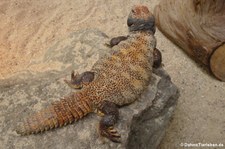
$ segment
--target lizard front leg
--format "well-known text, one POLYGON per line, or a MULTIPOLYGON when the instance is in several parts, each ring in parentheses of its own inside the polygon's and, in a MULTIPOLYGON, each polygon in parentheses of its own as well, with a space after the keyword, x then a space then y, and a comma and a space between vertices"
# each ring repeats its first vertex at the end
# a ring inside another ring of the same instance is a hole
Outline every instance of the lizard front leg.
POLYGON ((94 80, 94 72, 88 71, 84 72, 81 74, 76 74, 75 76, 74 71, 72 71, 71 76, 71 80, 69 81, 65 79, 66 80, 64 80, 67 85, 74 89, 79 89, 83 88, 86 84, 87 85, 94 80))
POLYGON ((160 51, 156 48, 155 48, 153 52, 153 67, 155 68, 159 68, 161 64, 162 60, 162 55, 160 51))
POLYGON ((98 109, 99 110, 104 114, 103 118, 100 120, 99 127, 99 131, 100 135, 109 139, 114 142, 118 142, 117 143, 121 142, 120 139, 121 138, 117 131, 117 130, 114 129, 114 126, 117 121, 119 117, 119 111, 117 105, 111 102, 107 101, 103 101, 98 109))
POLYGON ((111 48, 116 45, 117 45, 122 41, 127 40, 128 36, 117 36, 119 37, 115 37, 111 39, 109 44, 106 44, 107 46, 111 48))

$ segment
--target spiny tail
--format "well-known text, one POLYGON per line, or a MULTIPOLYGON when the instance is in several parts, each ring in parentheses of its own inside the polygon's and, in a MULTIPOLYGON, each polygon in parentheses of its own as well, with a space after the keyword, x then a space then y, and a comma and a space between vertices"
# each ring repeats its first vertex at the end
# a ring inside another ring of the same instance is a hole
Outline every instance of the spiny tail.
POLYGON ((22 135, 26 135, 41 132, 66 125, 80 119, 84 116, 91 112, 92 112, 92 106, 90 101, 82 98, 82 94, 76 93, 74 94, 64 98, 59 101, 53 103, 48 107, 23 120, 23 122, 19 123, 19 124, 16 129, 17 133, 22 135))

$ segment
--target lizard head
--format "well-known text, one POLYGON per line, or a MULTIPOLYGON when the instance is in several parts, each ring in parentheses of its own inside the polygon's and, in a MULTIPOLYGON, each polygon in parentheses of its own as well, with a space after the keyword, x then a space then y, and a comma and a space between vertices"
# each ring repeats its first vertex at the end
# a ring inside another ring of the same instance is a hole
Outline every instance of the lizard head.
POLYGON ((134 5, 128 17, 127 24, 129 28, 129 31, 149 31, 153 33, 154 35, 155 31, 155 21, 154 17, 151 12, 150 12, 146 6, 142 5, 134 5))

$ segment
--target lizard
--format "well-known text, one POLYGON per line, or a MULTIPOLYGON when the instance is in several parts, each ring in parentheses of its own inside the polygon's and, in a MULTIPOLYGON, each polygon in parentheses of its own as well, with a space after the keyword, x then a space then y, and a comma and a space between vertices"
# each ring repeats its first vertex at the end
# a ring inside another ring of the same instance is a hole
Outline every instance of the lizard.
MULTIPOLYGON (((41 132, 66 125, 78 120, 90 113, 100 113, 102 117, 99 123, 98 128, 100 135, 114 142, 121 142, 121 136, 115 128, 115 125, 119 118, 119 107, 130 104, 136 100, 149 84, 152 75, 152 71, 154 63, 161 63, 161 52, 154 50, 156 46, 156 40, 154 36, 155 28, 155 22, 154 17, 145 5, 134 5, 128 17, 127 23, 129 30, 129 36, 125 38, 116 38, 118 41, 110 46, 116 51, 98 60, 93 66, 91 70, 76 75, 72 72, 70 81, 66 80, 65 81, 68 85, 77 91, 64 97, 57 101, 55 101, 45 108, 25 118, 17 125, 16 130, 17 133, 23 135, 35 134, 41 132)), ((111 42, 115 41, 114 37, 111 42)))

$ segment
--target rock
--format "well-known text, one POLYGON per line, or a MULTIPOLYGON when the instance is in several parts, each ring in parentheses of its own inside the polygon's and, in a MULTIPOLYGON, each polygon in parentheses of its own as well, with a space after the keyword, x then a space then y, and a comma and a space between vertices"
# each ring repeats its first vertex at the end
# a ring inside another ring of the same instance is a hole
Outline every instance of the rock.
POLYGON ((119 149, 124 148, 134 149, 141 148, 151 148, 152 149, 157 148, 165 133, 166 128, 175 108, 179 94, 177 87, 172 83, 168 74, 162 69, 155 70, 150 84, 148 88, 136 102, 130 105, 120 108, 120 119, 116 126, 122 137, 122 144, 117 144, 100 138, 97 131, 97 126, 100 119, 96 114, 90 114, 79 121, 65 127, 56 129, 35 135, 23 136, 16 134, 14 128, 21 119, 42 108, 45 107, 53 101, 73 91, 63 81, 65 76, 69 76, 72 69, 78 70, 80 72, 90 69, 94 62, 102 56, 111 50, 103 44, 109 40, 105 34, 96 30, 86 30, 73 33, 67 38, 57 43, 49 49, 46 52, 40 59, 32 61, 31 65, 34 67, 41 65, 53 65, 57 64, 57 69, 35 72, 23 72, 9 79, 1 81, 0 86, 0 129, 0 143, 2 148, 7 148, 11 149, 15 148, 24 149, 36 148, 61 149, 61 148, 68 149, 76 148, 83 149, 104 149, 115 148, 119 149))

